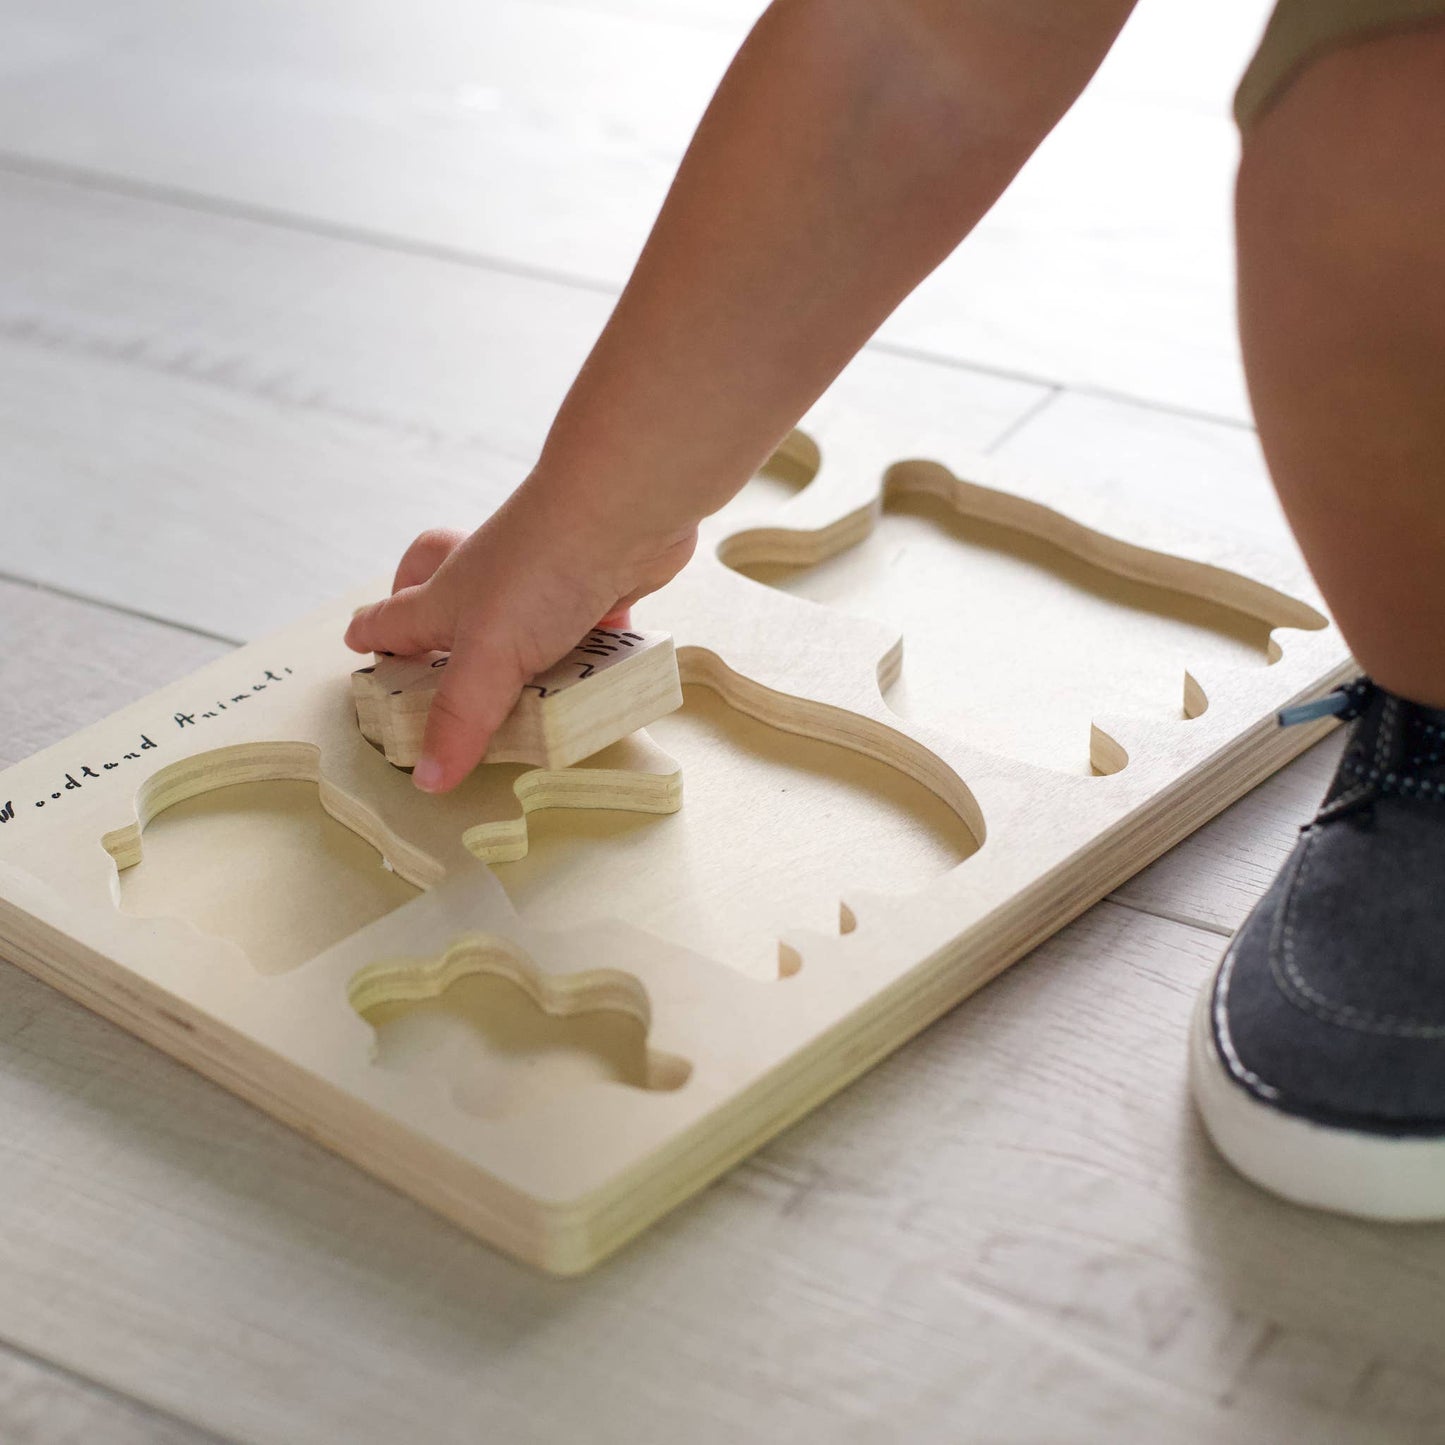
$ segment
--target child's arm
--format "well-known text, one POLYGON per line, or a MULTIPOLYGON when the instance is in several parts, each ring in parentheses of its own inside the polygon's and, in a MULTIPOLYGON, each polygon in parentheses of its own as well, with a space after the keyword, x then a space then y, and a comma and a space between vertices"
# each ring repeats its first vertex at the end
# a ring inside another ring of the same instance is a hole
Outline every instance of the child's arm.
POLYGON ((775 0, 738 52, 696 133, 627 287, 559 411, 535 468, 509 500, 473 535, 425 533, 402 559, 393 597, 356 615, 345 640, 358 651, 451 649, 452 661, 431 712, 416 784, 433 792, 451 788, 471 770, 528 678, 565 654, 596 621, 666 583, 692 554, 698 522, 735 493, 883 320, 977 222, 1090 77, 1126 17, 1134 0, 775 0))

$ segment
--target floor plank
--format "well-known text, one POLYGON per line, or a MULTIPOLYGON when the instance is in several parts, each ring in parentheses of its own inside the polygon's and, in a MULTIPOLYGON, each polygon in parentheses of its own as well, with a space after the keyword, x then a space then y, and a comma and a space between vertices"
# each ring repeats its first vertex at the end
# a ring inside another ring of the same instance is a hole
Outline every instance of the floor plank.
MULTIPOLYGON (((6 644, 0 690, 0 769, 229 650, 225 644, 58 596, 30 586, 0 579, 0 616, 4 621, 6 644)), ((87 1445, 102 1440, 109 1445, 187 1445, 220 1438, 39 1359, 10 1351, 0 1324, 0 1439, 8 1445, 87 1445)), ((11 1039, 26 1020, 11 1013, 14 983, 35 998, 35 1013, 72 1008, 67 1002, 36 987, 7 964, 0 964, 0 1033, 11 1039)), ((41 1100, 32 1122, 44 1120, 47 1100, 41 1100)), ((146 1382, 138 1377, 132 1386, 144 1392, 146 1382)))
POLYGON ((1295 544, 1271 483, 1256 434, 1252 428, 1180 416, 1129 403, 1064 391, 1026 420, 995 449, 996 456, 1024 472, 1078 475, 1093 488, 1139 510, 1170 515, 1185 523, 1228 529, 1263 545, 1293 551, 1295 544))
POLYGON ((380 426, 308 415, 294 407, 199 381, 157 375, 143 367, 0 341, 0 419, 8 468, 25 482, 8 517, 14 568, 35 581, 240 640, 262 635, 370 575, 390 572, 407 540, 428 525, 465 525, 489 512, 521 476, 515 462, 483 450, 418 449, 380 426))
POLYGON ((1274 878, 1297 840, 1299 828, 1312 819, 1327 789, 1345 739, 1338 731, 1227 809, 1224 813, 1123 885, 1113 896, 1122 903, 1222 933, 1235 931, 1274 878))
POLYGON ((4 768, 98 720, 134 700, 181 677, 230 650, 228 644, 160 624, 123 615, 22 583, 0 579, 0 614, 6 639, 0 689, 0 768, 4 768))
POLYGON ((0 1437, 9 1445, 93 1445, 101 1440, 107 1445, 208 1445, 222 1438, 40 1362, 0 1347, 0 1437))
MULTIPOLYGON (((96 0, 4 0, 7 53, 0 65, 0 150, 31 161, 85 170, 262 211, 301 227, 341 228, 399 248, 441 248, 615 290, 626 277, 706 100, 758 6, 701 5, 702 24, 668 23, 653 5, 541 6, 522 0, 469 8, 438 0, 407 6, 403 25, 394 0, 319 0, 261 11, 238 0, 211 5, 198 26, 179 0, 141 0, 120 10, 96 0)), ((1169 0, 1145 0, 1095 85, 1037 154, 994 213, 882 331, 886 342, 998 370, 1240 419, 1247 414, 1233 329, 1230 194, 1237 142, 1225 109, 1234 81, 1268 8, 1267 0, 1229 0, 1183 22, 1169 0)))

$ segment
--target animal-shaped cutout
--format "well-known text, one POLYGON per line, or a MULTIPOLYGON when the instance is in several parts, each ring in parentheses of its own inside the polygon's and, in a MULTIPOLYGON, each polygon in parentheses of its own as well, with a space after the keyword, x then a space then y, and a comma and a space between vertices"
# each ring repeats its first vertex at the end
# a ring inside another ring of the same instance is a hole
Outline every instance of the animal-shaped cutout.
POLYGON ((457 1108, 482 1118, 497 1118, 595 1082, 614 1082, 638 1089, 669 1091, 682 1087, 692 1072, 688 1061, 647 1047, 650 1012, 647 996, 637 979, 608 968, 559 976, 542 971, 516 946, 500 938, 472 937, 460 939, 436 959, 376 964, 360 972, 349 989, 352 1006, 376 1031, 375 1065, 445 1080, 457 1108))
POLYGON ((238 943, 259 973, 276 974, 295 969, 325 948, 416 896, 419 890, 386 867, 377 849, 322 809, 315 782, 277 779, 234 784, 201 793, 164 810, 145 828, 143 861, 119 871, 120 907, 129 915, 186 917, 205 932, 238 943))
MULTIPOLYGON (((483 762, 518 762, 555 769, 581 761, 680 706, 682 698, 672 636, 662 631, 641 632, 601 627, 593 629, 569 654, 526 685, 514 709, 494 735, 483 762)), ((449 661, 449 653, 435 652, 409 657, 380 656, 375 664, 352 674, 353 696, 360 730, 396 767, 411 768, 419 761, 428 713, 449 661)))
MULTIPOLYGON (((337 790, 323 795, 320 751, 314 747, 264 743, 200 755, 154 773, 138 792, 135 821, 106 834, 101 841, 119 871, 117 900, 123 912, 146 917, 183 917, 205 932, 237 943, 261 974, 286 973, 441 881, 458 857, 469 867, 467 852, 490 861, 525 855, 531 816, 550 809, 596 809, 671 813, 682 803, 678 765, 638 731, 572 769, 541 770, 513 764, 475 770, 454 792, 426 803, 427 840, 394 835, 369 808, 356 806, 337 790)), ((391 773, 353 733, 350 746, 407 806, 418 807, 421 800, 399 775, 391 773)))
MULTIPOLYGON (((1163 721, 1198 715, 1208 703, 1201 690, 1184 682, 1187 670, 1204 674, 1266 665, 1279 655, 1271 635, 1275 627, 1323 628, 1326 620, 1308 606, 1278 593, 1263 601, 1245 577, 1236 578, 1239 602, 1199 594, 1190 564, 1156 554, 1149 558, 1151 578, 1132 550, 1042 507, 963 481, 935 462, 907 462, 889 468, 877 512, 859 514, 859 525, 811 533, 777 528, 736 533, 722 542, 719 553, 729 566, 758 582, 897 629, 903 639, 902 668, 883 680, 885 700, 896 713, 991 751, 1067 772, 1111 771, 1123 757, 1091 728, 1096 718, 1126 715, 1163 721)), ((1217 570, 1211 581, 1217 594, 1227 590, 1217 570)))
POLYGON ((671 816, 646 818, 599 810, 532 817, 528 855, 493 867, 496 876, 524 919, 552 930, 615 917, 761 980, 790 970, 782 937, 802 931, 838 933, 841 898, 855 888, 902 893, 916 890, 969 857, 978 848, 974 833, 957 808, 899 769, 850 749, 771 726, 734 708, 713 688, 690 684, 683 708, 652 726, 648 734, 678 763, 686 780, 687 804, 671 816))

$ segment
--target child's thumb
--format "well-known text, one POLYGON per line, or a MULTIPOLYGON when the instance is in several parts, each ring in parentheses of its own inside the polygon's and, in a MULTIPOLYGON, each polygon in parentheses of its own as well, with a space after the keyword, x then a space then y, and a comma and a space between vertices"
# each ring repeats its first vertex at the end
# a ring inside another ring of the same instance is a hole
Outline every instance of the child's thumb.
POLYGON ((451 644, 451 627, 437 603, 433 588, 426 584, 404 588, 383 600, 361 608, 354 614, 344 639, 347 646, 358 652, 376 652, 407 655, 448 648, 451 644))

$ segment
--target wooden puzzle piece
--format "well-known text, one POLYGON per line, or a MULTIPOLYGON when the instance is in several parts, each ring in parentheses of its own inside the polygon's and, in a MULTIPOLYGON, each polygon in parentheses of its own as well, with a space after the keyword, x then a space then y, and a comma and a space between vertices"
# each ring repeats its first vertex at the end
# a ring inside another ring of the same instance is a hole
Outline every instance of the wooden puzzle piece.
MULTIPOLYGON (((549 768, 563 768, 588 757, 681 706, 682 697, 672 638, 668 633, 597 627, 565 657, 527 684, 511 714, 493 736, 483 763, 521 762, 549 768)), ((360 732, 396 766, 409 769, 419 761, 428 713, 450 659, 446 652, 435 652, 409 657, 379 656, 375 664, 352 673, 353 695, 360 732)))

